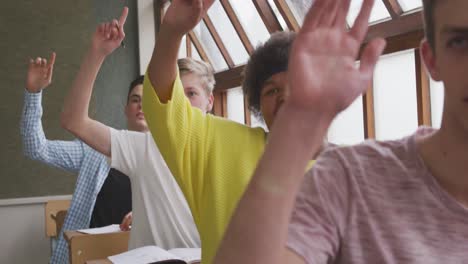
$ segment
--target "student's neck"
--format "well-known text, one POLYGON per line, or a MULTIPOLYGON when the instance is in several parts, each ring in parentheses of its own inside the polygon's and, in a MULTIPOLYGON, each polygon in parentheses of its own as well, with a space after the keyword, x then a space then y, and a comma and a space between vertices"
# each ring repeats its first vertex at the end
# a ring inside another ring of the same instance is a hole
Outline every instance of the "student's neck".
POLYGON ((129 131, 140 132, 144 133, 148 131, 150 130, 146 127, 142 128, 144 127, 135 127, 127 124, 127 128, 129 131))
POLYGON ((442 124, 441 129, 432 135, 419 141, 421 155, 426 165, 442 187, 461 203, 468 207, 468 174, 466 173, 468 170, 468 133, 461 126, 461 124, 449 124, 447 122, 442 124))

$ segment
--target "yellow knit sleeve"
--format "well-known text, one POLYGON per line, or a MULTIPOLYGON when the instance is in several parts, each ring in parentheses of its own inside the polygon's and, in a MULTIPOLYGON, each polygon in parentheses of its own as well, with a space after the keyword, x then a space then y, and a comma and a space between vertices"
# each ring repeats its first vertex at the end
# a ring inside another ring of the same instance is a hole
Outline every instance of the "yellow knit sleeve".
POLYGON ((193 212, 193 206, 197 204, 197 197, 202 189, 204 182, 204 168, 205 156, 208 137, 209 123, 207 120, 207 115, 203 113, 199 109, 191 107, 189 100, 185 96, 182 83, 178 73, 172 88, 171 99, 166 103, 161 103, 148 77, 147 73, 143 85, 143 110, 150 131, 154 140, 172 173, 182 190, 193 212))

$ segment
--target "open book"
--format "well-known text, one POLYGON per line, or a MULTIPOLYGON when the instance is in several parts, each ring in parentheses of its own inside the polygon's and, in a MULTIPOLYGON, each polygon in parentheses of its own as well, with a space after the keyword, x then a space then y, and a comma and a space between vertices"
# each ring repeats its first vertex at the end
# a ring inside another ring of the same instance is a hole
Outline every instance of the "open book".
POLYGON ((201 248, 180 248, 168 250, 167 251, 156 246, 145 246, 125 252, 124 253, 108 257, 111 262, 115 264, 151 264, 155 263, 176 264, 195 264, 201 262, 201 248))
POLYGON ((77 230, 77 231, 81 233, 90 234, 105 234, 109 233, 120 232, 121 230, 119 225, 118 224, 114 224, 112 225, 96 228, 83 229, 77 230))

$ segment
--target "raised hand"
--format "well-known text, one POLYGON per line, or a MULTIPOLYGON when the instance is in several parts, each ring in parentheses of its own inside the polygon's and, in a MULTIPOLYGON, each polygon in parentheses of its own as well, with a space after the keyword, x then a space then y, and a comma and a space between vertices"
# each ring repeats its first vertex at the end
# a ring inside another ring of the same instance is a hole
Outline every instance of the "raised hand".
POLYGON ((124 38, 125 38, 124 27, 128 14, 128 8, 125 6, 119 19, 119 20, 114 19, 112 22, 103 23, 98 26, 93 36, 92 41, 92 48, 97 52, 102 55, 107 56, 120 46, 124 38))
POLYGON ((55 61, 56 55, 53 51, 48 62, 45 58, 38 57, 34 60, 35 59, 30 59, 28 70, 26 83, 26 87, 27 91, 31 93, 35 93, 39 92, 47 87, 51 83, 53 72, 53 68, 55 61))
POLYGON ((334 116, 351 104, 356 98, 366 90, 372 77, 375 65, 385 46, 385 41, 381 39, 372 40, 366 47, 361 57, 360 67, 356 67, 356 59, 368 29, 368 20, 375 0, 364 0, 359 14, 352 28, 348 32, 345 27, 346 19, 351 0, 316 0, 306 17, 302 28, 298 34, 292 49, 290 57, 288 75, 291 92, 288 100, 293 105, 306 110, 320 111, 334 116))
POLYGON ((171 29, 172 32, 180 35, 184 35, 195 27, 200 21, 207 12, 210 6, 213 4, 214 0, 173 0, 166 13, 164 17, 163 24, 171 29))

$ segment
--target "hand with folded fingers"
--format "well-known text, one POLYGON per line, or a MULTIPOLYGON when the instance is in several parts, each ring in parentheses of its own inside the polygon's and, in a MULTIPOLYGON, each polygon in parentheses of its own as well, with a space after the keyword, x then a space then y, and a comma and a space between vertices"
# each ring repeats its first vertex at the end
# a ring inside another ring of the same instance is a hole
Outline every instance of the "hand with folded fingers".
POLYGON ((129 231, 131 229, 132 221, 132 212, 129 212, 123 219, 121 224, 120 225, 120 229, 123 231, 129 231))
POLYGON ((93 36, 92 41, 92 49, 102 55, 106 56, 110 54, 121 45, 125 37, 124 28, 125 23, 128 15, 128 8, 125 6, 119 19, 114 19, 110 22, 103 23, 98 26, 93 36))
POLYGON ((180 35, 184 35, 194 28, 201 20, 206 14, 209 7, 213 4, 214 0, 173 0, 166 13, 163 21, 163 25, 169 27, 172 32, 180 35))
POLYGON ((50 85, 52 80, 53 71, 56 55, 53 51, 49 59, 49 60, 39 57, 35 59, 31 58, 29 62, 26 83, 26 88, 28 92, 33 93, 37 93, 44 89, 50 85))

